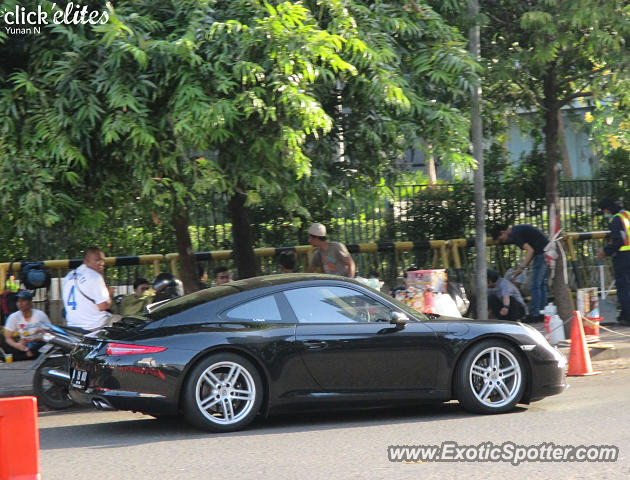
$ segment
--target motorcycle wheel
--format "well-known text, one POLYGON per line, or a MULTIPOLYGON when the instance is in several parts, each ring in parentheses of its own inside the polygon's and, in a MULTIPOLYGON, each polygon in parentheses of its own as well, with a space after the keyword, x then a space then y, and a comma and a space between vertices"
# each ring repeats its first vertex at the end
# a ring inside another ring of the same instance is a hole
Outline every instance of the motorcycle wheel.
POLYGON ((69 372, 67 357, 51 357, 43 362, 37 369, 34 374, 33 381, 33 387, 34 393, 40 403, 52 409, 59 410, 66 409, 72 406, 73 402, 69 396, 69 384, 67 381, 50 378, 46 374, 48 370, 59 370, 65 372, 69 372))

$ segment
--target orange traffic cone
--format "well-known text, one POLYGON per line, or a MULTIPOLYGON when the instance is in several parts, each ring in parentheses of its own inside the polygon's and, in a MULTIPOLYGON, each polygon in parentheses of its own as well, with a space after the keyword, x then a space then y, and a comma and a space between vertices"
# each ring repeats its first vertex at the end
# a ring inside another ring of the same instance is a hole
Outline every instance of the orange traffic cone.
POLYGON ((596 374, 601 372, 593 372, 590 355, 587 346, 581 318, 579 311, 574 311, 573 315, 571 337, 571 343, 569 355, 569 363, 567 376, 586 376, 596 374))
POLYGON ((0 398, 0 479, 41 480, 40 465, 37 402, 36 397, 13 397, 11 398, 0 398))

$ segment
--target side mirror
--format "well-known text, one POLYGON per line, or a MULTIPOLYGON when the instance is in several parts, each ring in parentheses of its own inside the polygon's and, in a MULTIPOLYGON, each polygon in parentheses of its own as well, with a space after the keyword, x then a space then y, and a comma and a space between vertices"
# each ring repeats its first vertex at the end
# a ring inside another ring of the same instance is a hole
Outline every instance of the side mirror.
POLYGON ((409 321, 409 317, 401 312, 393 311, 391 314, 390 319, 390 323, 395 325, 400 328, 400 327, 404 327, 409 321))

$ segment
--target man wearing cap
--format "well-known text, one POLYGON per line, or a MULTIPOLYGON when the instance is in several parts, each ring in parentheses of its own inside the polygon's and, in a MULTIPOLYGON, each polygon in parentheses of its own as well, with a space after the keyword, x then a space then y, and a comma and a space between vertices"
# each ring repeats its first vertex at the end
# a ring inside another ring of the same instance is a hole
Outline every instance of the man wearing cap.
POLYGON ((86 252, 83 262, 78 268, 69 272, 64 279, 62 291, 67 326, 78 327, 88 330, 95 330, 104 326, 111 316, 107 310, 111 304, 111 297, 102 275, 105 263, 105 255, 101 250, 95 247, 89 247, 86 252))
POLYGON ((355 276, 355 264, 350 254, 344 244, 337 242, 328 242, 326 236, 326 229, 324 225, 320 223, 314 223, 308 228, 309 239, 309 243, 316 248, 307 271, 314 272, 316 268, 320 267, 324 273, 344 276, 352 278, 355 276))
POLYGON ((5 326, 5 340, 7 344, 20 352, 24 352, 27 358, 31 358, 36 354, 39 347, 43 343, 23 338, 29 335, 37 334, 40 331, 38 327, 40 322, 50 322, 47 316, 43 311, 32 308, 32 294, 28 291, 22 290, 17 293, 17 301, 18 311, 8 316, 5 326))
POLYGON ((598 250, 597 256, 600 260, 609 255, 612 259, 617 295, 621 309, 617 319, 619 323, 626 325, 630 325, 630 214, 610 198, 603 198, 598 205, 603 214, 610 219, 610 232, 608 244, 598 250))

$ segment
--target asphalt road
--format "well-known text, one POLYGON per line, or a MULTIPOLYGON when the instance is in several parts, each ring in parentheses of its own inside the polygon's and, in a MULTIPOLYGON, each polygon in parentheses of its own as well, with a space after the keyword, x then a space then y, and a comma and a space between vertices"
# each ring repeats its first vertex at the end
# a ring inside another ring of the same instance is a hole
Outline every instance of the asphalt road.
POLYGON ((602 374, 596 376, 571 378, 569 389, 562 394, 503 415, 491 416, 468 415, 454 402, 442 405, 378 410, 282 416, 258 421, 247 431, 223 435, 206 434, 176 420, 160 421, 147 416, 125 412, 100 412, 89 409, 74 409, 63 412, 41 412, 39 417, 42 475, 45 480, 94 479, 173 479, 310 478, 358 478, 362 479, 383 478, 534 479, 630 479, 630 371, 626 360, 596 362, 602 374), (387 454, 388 445, 432 445, 451 441, 464 445, 475 445, 486 442, 498 445, 508 441, 527 446, 552 442, 556 445, 616 445, 620 449, 618 461, 611 463, 522 463, 516 467, 507 462, 423 463, 389 462, 387 454))

